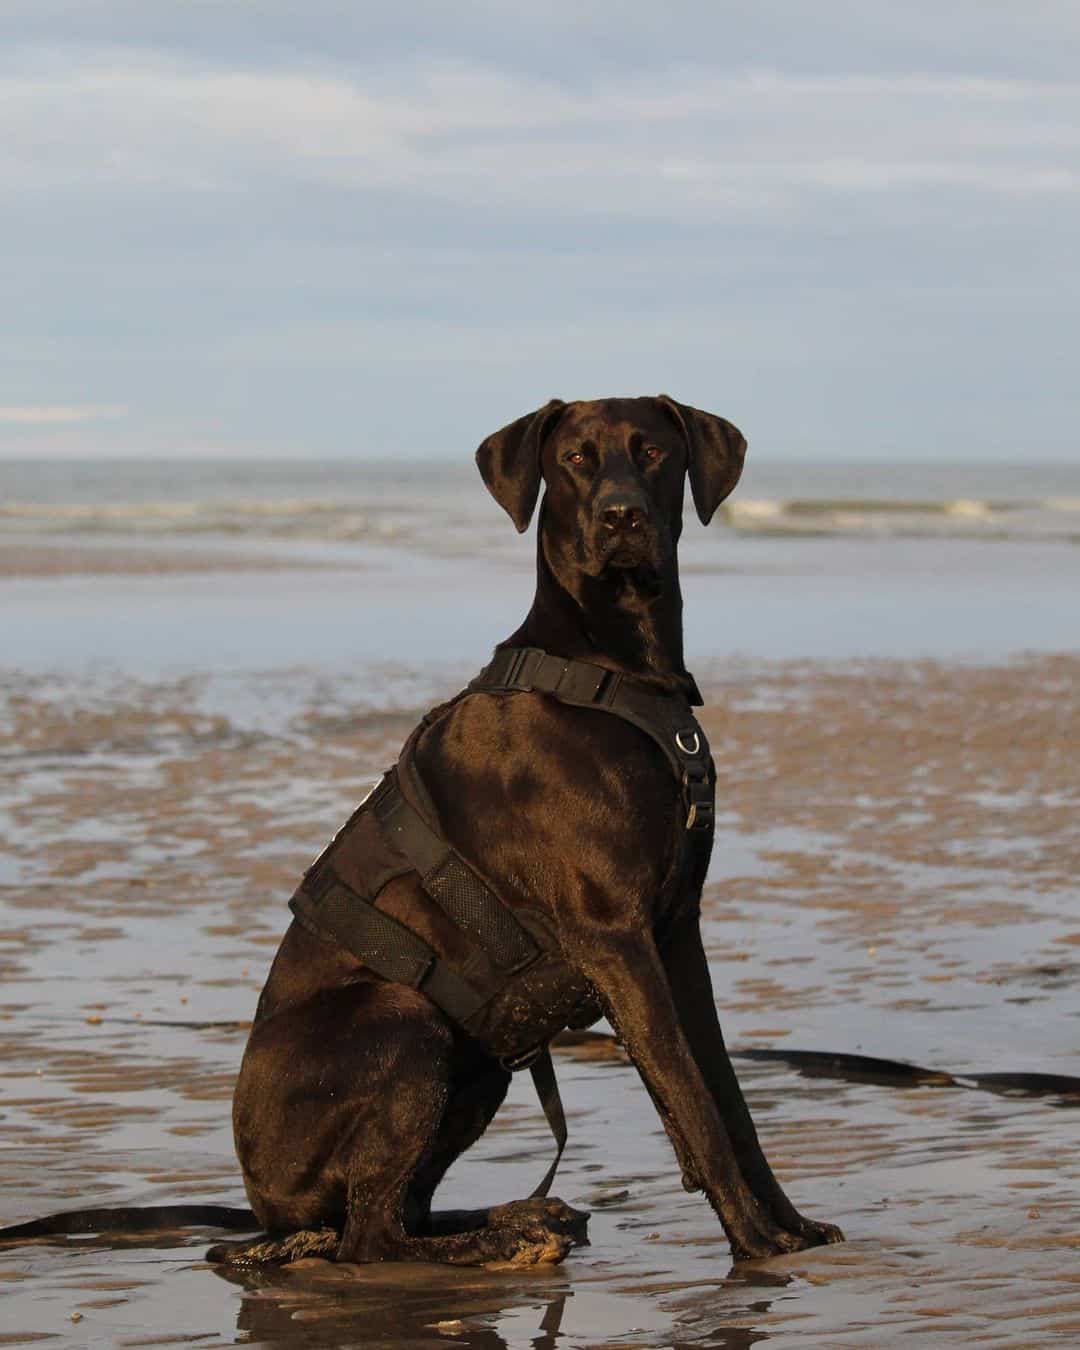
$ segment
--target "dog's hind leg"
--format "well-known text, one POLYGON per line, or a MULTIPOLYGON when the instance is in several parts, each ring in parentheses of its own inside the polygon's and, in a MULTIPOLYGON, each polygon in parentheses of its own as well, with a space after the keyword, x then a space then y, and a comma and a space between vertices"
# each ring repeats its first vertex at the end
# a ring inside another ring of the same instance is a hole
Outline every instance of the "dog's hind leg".
POLYGON ((567 1228, 560 1201, 522 1201, 485 1210, 431 1216, 430 1196, 452 1161, 482 1133, 505 1094, 508 1075, 495 1068, 452 1093, 444 1077, 435 1091, 430 1072, 412 1074, 415 1061, 403 1064, 394 1089, 399 1111, 405 1105, 410 1122, 409 1143, 425 1135, 423 1149, 403 1150, 400 1133, 370 1128, 353 1156, 348 1193, 347 1218, 336 1260, 365 1262, 399 1260, 472 1265, 524 1266, 560 1262, 578 1239, 567 1228))
POLYGON ((492 1120, 505 1097, 512 1075, 493 1060, 482 1064, 477 1072, 452 1087, 430 1151, 411 1179, 405 1201, 406 1222, 412 1231, 431 1236, 453 1234, 484 1227, 487 1221, 487 1209, 449 1210, 432 1213, 431 1204, 433 1195, 452 1163, 478 1140, 492 1120))
POLYGON ((256 1022, 241 1068, 234 1107, 238 1150, 253 1211, 269 1237, 213 1250, 213 1257, 233 1265, 280 1263, 318 1254, 348 1263, 399 1260, 481 1264, 530 1264, 562 1260, 574 1240, 558 1228, 545 1202, 524 1202, 469 1216, 457 1231, 431 1231, 430 1196, 453 1159, 480 1135, 504 1097, 508 1075, 488 1059, 469 1052, 434 1005, 411 988, 379 982, 329 990, 256 1022))
POLYGON ((532 1224, 539 1222, 556 1233, 569 1237, 575 1245, 588 1245, 587 1230, 588 1214, 570 1207, 560 1200, 534 1198, 481 1209, 431 1211, 432 1196, 451 1164, 480 1138, 504 1099, 511 1074, 494 1061, 487 1061, 479 1072, 452 1090, 429 1157, 415 1173, 405 1201, 409 1230, 428 1236, 445 1236, 512 1223, 515 1219, 532 1224))

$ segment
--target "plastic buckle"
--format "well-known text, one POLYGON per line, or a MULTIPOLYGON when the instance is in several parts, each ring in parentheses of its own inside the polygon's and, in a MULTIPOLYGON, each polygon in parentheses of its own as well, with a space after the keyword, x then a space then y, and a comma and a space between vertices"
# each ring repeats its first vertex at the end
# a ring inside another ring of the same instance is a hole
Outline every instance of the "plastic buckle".
POLYGON ((540 649, 534 648, 521 648, 512 671, 512 676, 507 682, 521 692, 535 692, 536 681, 547 654, 540 649))
POLYGON ((532 1066, 543 1052, 544 1046, 541 1042, 516 1055, 501 1056, 499 1063, 503 1068, 512 1073, 532 1066))
POLYGON ((687 817, 685 829, 689 830, 710 828, 714 821, 714 808, 712 803, 704 802, 692 802, 687 817))
POLYGON ((613 702, 622 679, 621 673, 615 671, 605 670, 601 675, 596 689, 593 695, 593 702, 605 706, 610 706, 613 702))
POLYGON ((683 776, 683 790, 689 806, 685 827, 688 830, 696 829, 702 830, 710 828, 714 822, 715 810, 714 791, 709 782, 709 772, 707 767, 699 762, 693 762, 685 766, 683 776))
POLYGON ((503 682, 508 687, 514 687, 517 681, 526 657, 528 649, 522 648, 516 648, 503 682))
POLYGON ((538 663, 534 678, 539 683, 541 692, 549 692, 557 698, 570 669, 570 662, 563 658, 546 654, 538 663), (552 679, 551 671, 557 671, 552 679))

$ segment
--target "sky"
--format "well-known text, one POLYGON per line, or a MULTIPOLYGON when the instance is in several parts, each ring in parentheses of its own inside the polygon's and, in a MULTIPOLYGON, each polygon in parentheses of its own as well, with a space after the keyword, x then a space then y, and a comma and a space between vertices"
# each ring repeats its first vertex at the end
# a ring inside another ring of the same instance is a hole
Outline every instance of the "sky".
POLYGON ((467 456, 487 433, 548 400, 664 392, 737 422, 757 452, 780 458, 1080 460, 1077 360, 1080 287, 1080 6, 1073 0, 814 0, 669 0, 658 3, 304 0, 2 0, 0 57, 0 456, 467 456))

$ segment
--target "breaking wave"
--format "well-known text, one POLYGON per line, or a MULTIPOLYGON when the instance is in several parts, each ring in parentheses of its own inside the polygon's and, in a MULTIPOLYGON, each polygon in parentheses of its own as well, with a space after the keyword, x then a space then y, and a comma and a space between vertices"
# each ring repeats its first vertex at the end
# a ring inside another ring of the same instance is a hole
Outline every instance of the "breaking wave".
MULTIPOLYGON (((422 538, 428 544, 503 535, 501 516, 486 501, 438 496, 426 501, 422 494, 409 500, 230 499, 207 501, 144 501, 127 504, 97 502, 77 504, 0 502, 0 530, 26 535, 257 538, 342 542, 357 541, 388 545, 422 538)), ((1080 497, 1060 496, 1025 501, 960 497, 945 499, 735 497, 720 508, 716 524, 742 534, 808 536, 1007 538, 1080 540, 1080 497)))
POLYGON ((796 535, 919 536, 1047 539, 1080 537, 1080 521, 1071 518, 1080 515, 1080 498, 1058 497, 1026 501, 961 498, 942 500, 867 499, 733 499, 720 507, 725 524, 740 533, 796 535))
POLYGON ((7 530, 71 535, 212 536, 348 540, 388 540, 407 532, 416 522, 414 511, 323 500, 240 499, 208 502, 176 502, 154 501, 125 504, 102 503, 69 505, 28 503, 0 505, 0 521, 7 530))

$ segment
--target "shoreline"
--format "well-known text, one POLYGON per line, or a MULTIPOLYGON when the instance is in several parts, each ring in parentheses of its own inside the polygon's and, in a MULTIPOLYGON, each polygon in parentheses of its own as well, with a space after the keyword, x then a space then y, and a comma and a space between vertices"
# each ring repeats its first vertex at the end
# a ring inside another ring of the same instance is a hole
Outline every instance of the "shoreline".
POLYGON ((0 582, 11 580, 44 580, 74 577, 146 577, 209 573, 277 572, 295 570, 340 570, 348 564, 286 554, 281 551, 259 550, 257 541, 249 541, 239 549, 226 549, 220 541, 213 546, 191 545, 191 541, 119 538, 83 539, 20 537, 0 539, 0 582))

